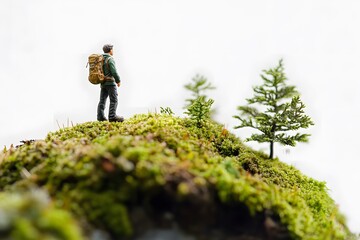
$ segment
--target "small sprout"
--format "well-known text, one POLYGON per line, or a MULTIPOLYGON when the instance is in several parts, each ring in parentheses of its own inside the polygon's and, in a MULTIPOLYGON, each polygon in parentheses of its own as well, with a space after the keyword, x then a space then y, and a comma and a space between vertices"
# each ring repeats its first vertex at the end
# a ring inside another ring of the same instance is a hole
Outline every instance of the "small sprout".
POLYGON ((160 112, 161 114, 174 115, 174 113, 170 107, 165 107, 167 108, 160 107, 160 112))

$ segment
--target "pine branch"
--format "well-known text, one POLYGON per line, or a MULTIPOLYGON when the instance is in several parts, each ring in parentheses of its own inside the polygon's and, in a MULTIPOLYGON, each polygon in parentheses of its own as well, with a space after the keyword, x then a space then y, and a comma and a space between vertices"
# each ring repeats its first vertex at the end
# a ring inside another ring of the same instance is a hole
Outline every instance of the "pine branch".
POLYGON ((254 122, 253 123, 252 119, 244 119, 239 116, 235 116, 233 117, 241 121, 241 124, 237 126, 233 127, 236 129, 240 128, 249 127, 256 129, 258 129, 258 125, 257 127, 254 122))
POLYGON ((284 133, 279 134, 275 135, 275 141, 280 143, 284 145, 296 146, 296 143, 299 142, 308 142, 308 137, 309 139, 310 134, 302 134, 298 133, 295 135, 287 135, 284 133))
POLYGON ((248 106, 240 106, 239 105, 238 110, 242 112, 242 115, 246 116, 250 116, 254 118, 256 118, 259 114, 258 110, 256 108, 248 106))
POLYGON ((256 141, 260 143, 269 142, 272 140, 269 138, 264 134, 252 134, 251 137, 246 139, 246 141, 256 141))

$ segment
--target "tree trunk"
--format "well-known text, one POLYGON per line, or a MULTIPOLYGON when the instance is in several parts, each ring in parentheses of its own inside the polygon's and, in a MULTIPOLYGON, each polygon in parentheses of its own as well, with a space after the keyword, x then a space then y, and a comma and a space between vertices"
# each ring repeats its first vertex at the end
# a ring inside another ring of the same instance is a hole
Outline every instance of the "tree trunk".
POLYGON ((273 159, 274 147, 274 143, 272 140, 270 143, 270 154, 269 158, 272 159, 273 159))
POLYGON ((272 126, 271 133, 271 138, 272 140, 270 142, 270 159, 273 159, 274 151, 274 143, 276 128, 277 126, 275 122, 272 126))

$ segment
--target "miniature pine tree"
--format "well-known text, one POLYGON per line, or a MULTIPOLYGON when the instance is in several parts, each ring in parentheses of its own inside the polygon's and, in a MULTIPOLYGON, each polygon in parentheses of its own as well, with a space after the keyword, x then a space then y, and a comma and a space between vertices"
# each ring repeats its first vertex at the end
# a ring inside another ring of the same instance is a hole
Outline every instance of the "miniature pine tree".
POLYGON ((215 89, 216 88, 212 86, 205 77, 200 75, 196 75, 193 79, 192 77, 192 82, 188 84, 187 83, 184 87, 191 92, 192 98, 186 99, 187 105, 183 108, 187 109, 190 105, 192 105, 194 101, 195 101, 200 97, 205 97, 205 101, 207 100, 207 96, 203 93, 206 91, 215 89))
POLYGON ((214 99, 204 100, 207 99, 203 96, 200 96, 190 105, 185 113, 186 114, 193 120, 196 122, 197 127, 201 128, 203 125, 204 121, 210 119, 211 109, 212 104, 214 103, 214 99))
POLYGON ((263 85, 254 87, 254 97, 247 100, 248 105, 238 107, 240 114, 234 117, 242 122, 235 129, 247 127, 254 128, 262 133, 256 134, 252 134, 246 141, 256 141, 260 143, 270 142, 270 159, 272 159, 274 154, 274 143, 278 142, 285 145, 295 146, 297 142, 307 142, 310 135, 295 132, 302 128, 307 128, 311 125, 314 125, 310 117, 304 114, 305 105, 301 101, 295 86, 289 86, 285 83, 287 79, 284 70, 282 60, 280 60, 277 67, 262 71, 266 74, 260 75, 263 81, 263 85), (253 104, 259 105, 263 107, 264 111, 258 110, 253 104))
POLYGON ((200 128, 206 120, 211 118, 212 111, 211 107, 214 102, 214 99, 209 99, 204 93, 205 91, 215 89, 207 80, 204 76, 196 75, 192 80, 192 82, 184 86, 188 90, 192 92, 192 98, 186 100, 187 103, 185 107, 186 111, 185 112, 190 118, 196 122, 196 126, 200 128))

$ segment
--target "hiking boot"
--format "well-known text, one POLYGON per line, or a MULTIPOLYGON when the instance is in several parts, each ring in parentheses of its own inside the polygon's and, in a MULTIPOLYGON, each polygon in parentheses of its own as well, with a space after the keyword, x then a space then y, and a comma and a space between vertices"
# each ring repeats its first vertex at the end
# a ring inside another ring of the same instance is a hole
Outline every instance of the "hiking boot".
POLYGON ((115 116, 115 118, 112 118, 108 120, 111 122, 123 122, 124 120, 125 119, 121 116, 115 116))
POLYGON ((96 120, 101 121, 108 121, 108 118, 107 120, 104 116, 104 118, 99 118, 96 120))

